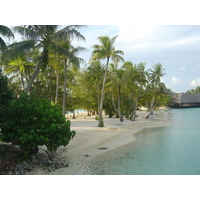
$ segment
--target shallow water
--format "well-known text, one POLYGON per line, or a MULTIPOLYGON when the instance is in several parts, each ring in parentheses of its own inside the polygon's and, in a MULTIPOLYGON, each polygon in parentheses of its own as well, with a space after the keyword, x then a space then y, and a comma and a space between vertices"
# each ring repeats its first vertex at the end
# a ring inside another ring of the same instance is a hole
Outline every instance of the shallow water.
POLYGON ((170 119, 173 123, 173 126, 161 127, 163 128, 146 129, 136 134, 136 141, 105 153, 94 158, 88 161, 85 165, 79 172, 79 174, 114 175, 200 175, 200 108, 188 108, 186 109, 169 109, 170 119))

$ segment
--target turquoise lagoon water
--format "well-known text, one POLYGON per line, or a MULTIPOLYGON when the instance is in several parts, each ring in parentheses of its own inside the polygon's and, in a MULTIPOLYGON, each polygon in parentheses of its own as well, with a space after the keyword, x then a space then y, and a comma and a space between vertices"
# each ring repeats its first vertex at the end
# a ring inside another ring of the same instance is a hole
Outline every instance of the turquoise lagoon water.
POLYGON ((171 109, 168 111, 170 115, 170 120, 172 121, 173 125, 165 127, 144 130, 136 134, 136 141, 105 153, 89 160, 79 173, 81 174, 108 175, 200 175, 200 108, 188 108, 186 109, 171 109))

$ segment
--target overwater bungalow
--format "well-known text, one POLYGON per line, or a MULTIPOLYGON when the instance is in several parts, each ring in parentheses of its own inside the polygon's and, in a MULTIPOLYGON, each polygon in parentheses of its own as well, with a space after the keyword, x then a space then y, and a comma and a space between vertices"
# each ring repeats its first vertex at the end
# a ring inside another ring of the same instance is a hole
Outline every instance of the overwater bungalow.
POLYGON ((170 107, 179 108, 183 108, 196 107, 200 107, 200 93, 174 93, 172 97, 172 106, 170 107))

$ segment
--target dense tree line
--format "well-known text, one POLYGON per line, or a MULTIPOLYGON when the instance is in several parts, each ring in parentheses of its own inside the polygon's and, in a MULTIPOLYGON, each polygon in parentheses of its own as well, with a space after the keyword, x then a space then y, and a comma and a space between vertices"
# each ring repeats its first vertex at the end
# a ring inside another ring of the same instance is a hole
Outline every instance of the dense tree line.
POLYGON ((94 44, 92 53, 89 61, 79 57, 80 52, 85 51, 84 47, 76 46, 71 45, 74 39, 81 40, 86 40, 80 31, 83 26, 76 26, 72 25, 61 28, 56 25, 24 25, 11 28, 4 26, 0 26, 1 68, 5 74, 9 77, 9 87, 13 92, 15 99, 19 98, 24 93, 32 93, 38 98, 46 98, 58 106, 64 116, 67 111, 75 112, 78 109, 88 110, 88 114, 94 113, 98 115, 99 122, 98 126, 103 128, 103 111, 111 117, 114 116, 119 117, 120 121, 123 121, 123 116, 133 121, 136 119, 138 109, 142 106, 147 107, 149 112, 147 115, 147 119, 158 106, 166 105, 169 100, 169 96, 164 85, 160 80, 164 75, 164 69, 160 63, 155 64, 149 71, 145 69, 146 63, 133 64, 132 62, 123 60, 124 51, 115 49, 115 43, 117 36, 111 38, 108 36, 101 36, 98 38, 99 44, 94 44), (21 34, 23 39, 18 42, 14 42, 10 44, 6 44, 3 38, 7 37, 13 39, 16 33, 21 34))

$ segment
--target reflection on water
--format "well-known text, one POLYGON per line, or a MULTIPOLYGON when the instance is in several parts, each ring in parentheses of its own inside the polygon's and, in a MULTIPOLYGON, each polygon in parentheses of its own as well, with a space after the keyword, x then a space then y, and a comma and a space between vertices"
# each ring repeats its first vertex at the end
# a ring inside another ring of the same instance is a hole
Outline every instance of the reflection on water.
POLYGON ((103 154, 87 162, 84 167, 79 173, 80 174, 119 175, 144 175, 159 175, 163 174, 168 175, 194 174, 195 175, 200 174, 200 108, 192 108, 188 109, 173 109, 169 111, 174 125, 162 128, 150 129, 142 131, 136 135, 136 141, 127 145, 103 154))

